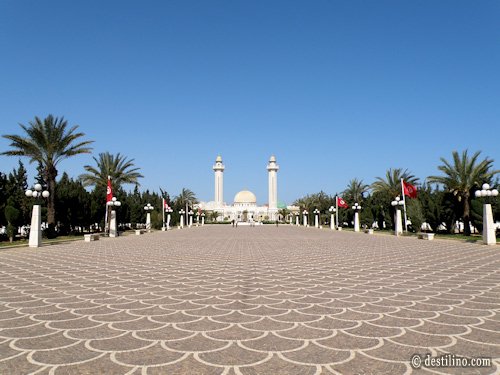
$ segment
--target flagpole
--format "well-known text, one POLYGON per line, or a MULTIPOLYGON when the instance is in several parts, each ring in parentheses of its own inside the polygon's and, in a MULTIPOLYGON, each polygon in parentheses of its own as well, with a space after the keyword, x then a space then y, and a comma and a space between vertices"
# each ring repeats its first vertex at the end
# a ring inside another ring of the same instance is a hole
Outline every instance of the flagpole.
POLYGON ((165 198, 162 198, 162 227, 165 228, 165 198))
POLYGON ((403 178, 401 178, 401 186, 402 194, 403 204, 404 212, 405 228, 405 232, 408 232, 407 223, 407 215, 406 206, 405 195, 404 191, 403 178))
POLYGON ((105 236, 107 232, 107 228, 108 214, 108 206, 106 201, 105 219, 104 234, 105 236))
POLYGON ((336 221, 337 231, 339 228, 339 223, 338 210, 339 212, 338 205, 338 197, 337 194, 335 198, 336 202, 336 221))

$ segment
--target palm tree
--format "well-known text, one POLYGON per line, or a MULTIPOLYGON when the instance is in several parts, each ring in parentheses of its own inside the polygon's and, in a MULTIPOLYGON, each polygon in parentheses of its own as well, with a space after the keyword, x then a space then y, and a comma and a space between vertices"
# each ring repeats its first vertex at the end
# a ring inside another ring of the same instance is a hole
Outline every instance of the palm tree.
POLYGON ((181 208, 185 207, 186 203, 194 204, 199 202, 198 201, 194 192, 189 189, 185 188, 183 188, 180 194, 175 198, 176 204, 177 204, 179 208, 181 208))
POLYGON ((470 210, 472 197, 474 188, 479 188, 484 182, 490 182, 495 175, 500 172, 500 170, 491 170, 493 166, 493 160, 487 158, 479 162, 478 159, 481 152, 477 151, 470 158, 466 149, 461 155, 456 151, 452 152, 453 160, 453 164, 443 158, 439 158, 443 164, 437 167, 445 176, 432 176, 428 177, 428 182, 441 184, 453 194, 460 207, 463 216, 465 235, 469 236, 471 234, 470 229, 470 210))
POLYGON ((401 179, 403 179, 407 182, 413 185, 417 183, 419 179, 414 176, 406 169, 404 171, 400 168, 388 169, 386 173, 385 179, 381 177, 377 177, 375 182, 371 186, 372 191, 375 193, 380 193, 384 195, 388 198, 392 199, 401 194, 401 179))
POLYGON ((321 191, 318 193, 310 194, 295 200, 293 204, 300 207, 305 208, 312 212, 313 208, 317 208, 323 211, 328 209, 334 202, 334 198, 328 195, 325 192, 321 191))
POLYGON ((358 180, 357 178, 353 178, 349 183, 346 189, 343 193, 344 199, 351 202, 360 202, 363 200, 364 196, 369 190, 369 185, 364 184, 362 180, 358 180))
POLYGON ((118 153, 114 155, 107 152, 104 153, 100 153, 98 158, 94 157, 93 158, 96 163, 96 167, 85 165, 84 168, 88 173, 80 175, 79 178, 82 182, 84 186, 94 186, 98 188, 104 188, 107 186, 108 176, 110 176, 113 189, 117 189, 123 184, 132 184, 139 185, 138 179, 144 176, 138 172, 140 168, 134 166, 134 159, 127 160, 125 156, 118 153))
POLYGON ((2 155, 17 156, 25 156, 30 158, 30 163, 36 162, 41 165, 44 179, 47 184, 47 188, 50 194, 48 200, 47 223, 52 226, 55 225, 55 193, 56 179, 58 172, 57 167, 59 162, 64 159, 76 155, 91 152, 92 148, 88 146, 94 141, 84 141, 78 140, 86 134, 80 132, 76 132, 79 126, 75 125, 68 129, 68 123, 63 117, 59 118, 49 114, 44 120, 37 117, 33 121, 29 122, 29 126, 19 124, 25 133, 25 136, 13 135, 3 135, 3 137, 10 140, 12 149, 2 153, 2 155))
POLYGON ((284 208, 280 208, 278 212, 280 216, 281 216, 283 221, 286 222, 286 220, 290 213, 290 209, 289 211, 286 207, 284 208))

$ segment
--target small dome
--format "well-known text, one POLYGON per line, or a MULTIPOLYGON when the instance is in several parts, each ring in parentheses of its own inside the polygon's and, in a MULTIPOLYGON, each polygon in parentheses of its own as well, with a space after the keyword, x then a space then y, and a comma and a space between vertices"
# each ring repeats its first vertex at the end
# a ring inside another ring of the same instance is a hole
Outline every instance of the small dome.
POLYGON ((287 207, 287 205, 283 202, 279 201, 277 205, 277 208, 282 209, 286 209, 287 207))
POLYGON ((220 155, 218 155, 216 159, 216 162, 222 162, 222 159, 220 155))
POLYGON ((245 190, 244 190, 239 192, 235 195, 234 202, 235 204, 250 203, 256 204, 256 197, 252 192, 245 190))
POLYGON ((276 162, 276 157, 273 155, 272 155, 269 160, 269 162, 276 162))

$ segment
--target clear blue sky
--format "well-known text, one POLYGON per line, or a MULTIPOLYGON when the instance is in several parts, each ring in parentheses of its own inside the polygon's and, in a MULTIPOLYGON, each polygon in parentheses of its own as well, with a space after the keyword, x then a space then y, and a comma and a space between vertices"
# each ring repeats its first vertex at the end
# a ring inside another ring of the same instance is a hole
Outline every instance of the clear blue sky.
MULTIPOLYGON (((34 1, 6 0, 0 1, 0 134, 20 133, 19 123, 26 124, 36 116, 44 117, 49 113, 66 118, 70 124, 76 124, 94 141, 94 152, 120 152, 135 160, 143 174, 142 189, 158 190, 160 186, 175 196, 184 186, 193 190, 201 200, 213 200, 213 162, 220 153, 226 165, 224 199, 231 203, 236 192, 245 188, 254 191, 260 204, 267 202, 267 159, 274 153, 281 168, 278 175, 279 200, 289 203, 300 196, 322 190, 332 194, 342 191, 354 176, 370 183, 392 166, 406 168, 422 179, 436 173, 441 155, 449 159, 453 150, 471 149, 495 159, 495 167, 500 169, 500 48, 500 1, 171 1, 34 1)), ((60 169, 75 177, 83 172, 83 165, 93 163, 91 155, 81 155, 61 163, 60 169)), ((17 165, 17 159, 0 156, 0 171, 8 172, 17 165)), ((1 138, 0 150, 5 150, 9 142, 1 138)))

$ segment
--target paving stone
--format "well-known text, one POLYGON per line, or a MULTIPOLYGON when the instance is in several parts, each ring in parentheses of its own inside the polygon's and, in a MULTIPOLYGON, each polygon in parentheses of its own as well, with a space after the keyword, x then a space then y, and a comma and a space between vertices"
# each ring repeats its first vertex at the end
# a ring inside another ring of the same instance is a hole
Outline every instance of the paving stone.
POLYGON ((420 369, 418 373, 491 374, 500 372, 500 252, 497 248, 454 241, 420 241, 410 238, 299 228, 292 226, 238 227, 208 226, 154 233, 141 236, 126 236, 89 243, 82 241, 33 249, 9 249, 0 252, 0 374, 193 374, 215 374, 236 375, 271 374, 370 373, 385 374, 412 373, 409 360, 413 353, 455 354, 468 357, 489 356, 494 359, 494 367, 474 371, 466 369, 420 369))

